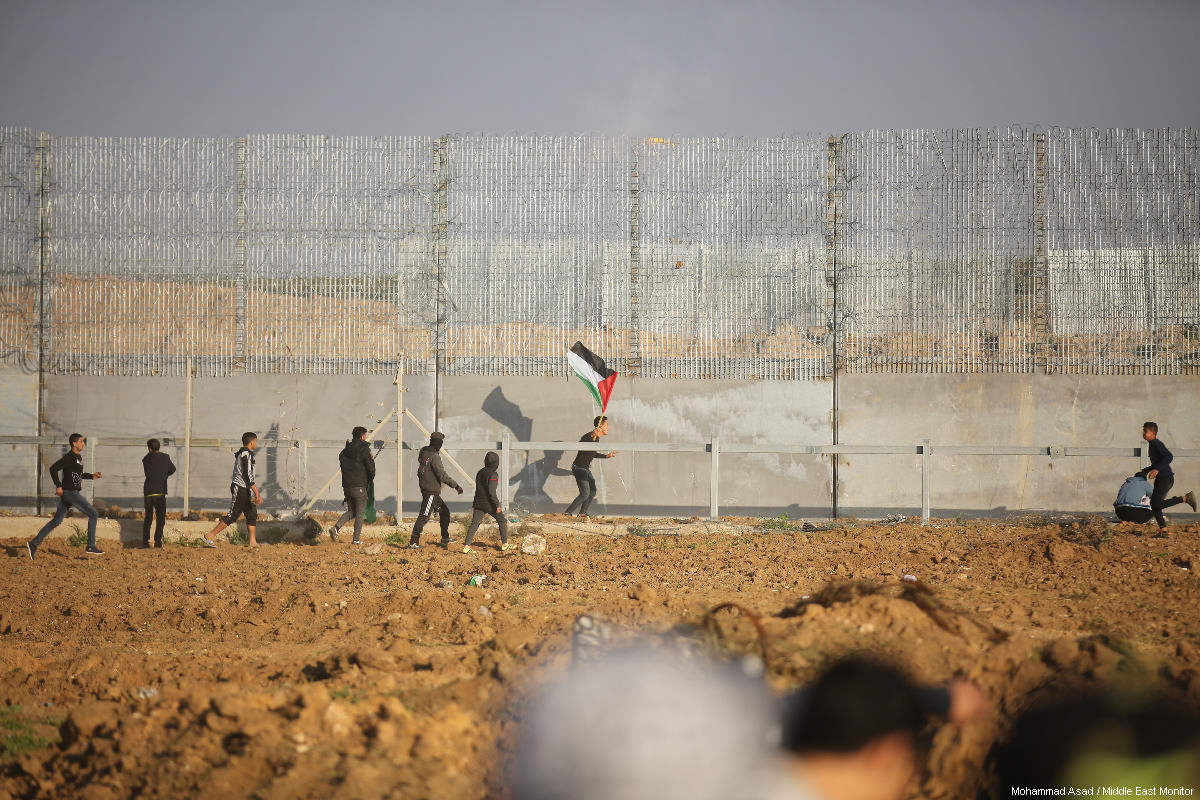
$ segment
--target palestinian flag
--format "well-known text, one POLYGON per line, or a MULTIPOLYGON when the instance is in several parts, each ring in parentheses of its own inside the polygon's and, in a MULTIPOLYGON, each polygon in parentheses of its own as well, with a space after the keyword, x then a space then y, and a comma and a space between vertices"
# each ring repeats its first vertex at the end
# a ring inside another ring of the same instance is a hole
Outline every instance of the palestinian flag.
POLYGON ((607 368, 604 361, 590 351, 580 342, 576 342, 568 351, 568 360, 573 370, 588 387, 596 402, 601 408, 601 414, 604 414, 613 386, 618 375, 616 371, 607 368))

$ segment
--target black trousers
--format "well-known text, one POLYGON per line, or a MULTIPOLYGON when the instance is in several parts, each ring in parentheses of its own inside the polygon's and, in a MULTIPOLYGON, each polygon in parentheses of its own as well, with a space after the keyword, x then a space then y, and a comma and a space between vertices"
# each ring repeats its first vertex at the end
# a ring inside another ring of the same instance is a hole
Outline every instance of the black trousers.
POLYGON ((1162 511, 1166 508, 1185 502, 1182 497, 1167 499, 1168 493, 1172 490, 1174 483, 1174 475, 1164 475, 1160 473, 1154 478, 1154 488, 1151 497, 1151 505, 1156 521, 1160 528, 1166 527, 1166 521, 1162 511))
POLYGON ((410 545, 419 543, 420 535, 426 523, 434 513, 438 513, 440 519, 441 541, 446 542, 449 538, 450 511, 438 493, 423 492, 420 511, 415 523, 410 539, 410 545))
POLYGON ((578 495, 567 508, 564 513, 569 516, 577 510, 581 514, 586 514, 597 493, 597 487, 595 479, 590 469, 572 466, 572 474, 577 483, 578 495))
POLYGON ((144 499, 145 512, 143 526, 143 537, 142 542, 144 547, 148 547, 150 543, 150 534, 152 519, 156 519, 154 530, 154 542, 156 547, 162 547, 165 522, 166 500, 165 495, 146 495, 144 499))

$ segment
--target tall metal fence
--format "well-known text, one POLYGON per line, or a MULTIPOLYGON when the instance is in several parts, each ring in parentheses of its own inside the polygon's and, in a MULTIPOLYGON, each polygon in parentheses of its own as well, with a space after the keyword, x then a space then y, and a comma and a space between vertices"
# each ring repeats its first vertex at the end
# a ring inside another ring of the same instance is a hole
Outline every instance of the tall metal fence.
POLYGON ((0 359, 54 374, 181 375, 190 361, 201 376, 251 372, 543 375, 566 371, 565 349, 578 338, 624 373, 648 377, 820 379, 841 372, 1042 372, 1194 374, 1200 371, 1200 130, 1009 129, 883 131, 761 139, 564 136, 322 137, 258 136, 230 139, 108 139, 57 137, 19 129, 0 130, 0 359))

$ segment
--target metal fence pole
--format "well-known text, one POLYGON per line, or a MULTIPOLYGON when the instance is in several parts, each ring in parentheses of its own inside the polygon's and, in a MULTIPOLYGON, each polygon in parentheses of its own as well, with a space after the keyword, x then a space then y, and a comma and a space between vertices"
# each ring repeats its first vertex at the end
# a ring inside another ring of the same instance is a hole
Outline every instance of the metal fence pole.
POLYGON ((719 492, 719 437, 712 437, 710 444, 711 457, 710 460, 710 518, 714 520, 718 519, 719 511, 719 502, 718 498, 719 492))
POLYGON ((930 525, 931 515, 930 488, 931 448, 930 440, 924 439, 921 445, 921 493, 922 515, 922 525, 930 525))
POLYGON ((187 371, 185 383, 185 420, 184 443, 183 472, 183 518, 186 519, 190 509, 190 479, 192 435, 192 412, 193 378, 194 373, 192 357, 187 358, 187 371))
POLYGON ((510 470, 511 434, 506 429, 502 434, 500 445, 500 482, 501 486, 500 495, 501 503, 507 514, 509 510, 511 492, 510 485, 510 470))

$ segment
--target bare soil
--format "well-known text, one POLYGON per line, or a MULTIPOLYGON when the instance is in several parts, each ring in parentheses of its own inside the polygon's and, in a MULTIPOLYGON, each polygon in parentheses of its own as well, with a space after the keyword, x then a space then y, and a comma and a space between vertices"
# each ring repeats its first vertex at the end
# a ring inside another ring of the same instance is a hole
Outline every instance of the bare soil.
POLYGON ((0 582, 0 798, 427 798, 434 800, 506 797, 502 769, 521 724, 522 696, 571 659, 571 623, 584 611, 610 623, 622 638, 691 635, 726 653, 765 652, 769 681, 780 693, 805 683, 827 658, 866 649, 904 663, 921 681, 939 682, 961 674, 978 683, 994 705, 993 715, 965 726, 939 726, 915 798, 972 798, 987 779, 989 748, 1035 690, 1088 683, 1163 694, 1200 704, 1200 525, 1174 526, 1169 541, 1147 538, 1153 528, 1088 518, 1027 517, 1004 521, 789 522, 785 520, 577 520, 548 514, 513 525, 514 542, 531 533, 546 538, 544 555, 499 551, 495 529, 483 528, 478 554, 401 547, 410 527, 369 526, 364 547, 290 538, 252 550, 226 543, 214 551, 172 541, 163 550, 105 541, 107 555, 91 557, 62 537, 49 539, 31 563, 20 536, 0 518, 0 541, 7 553, 0 582))

